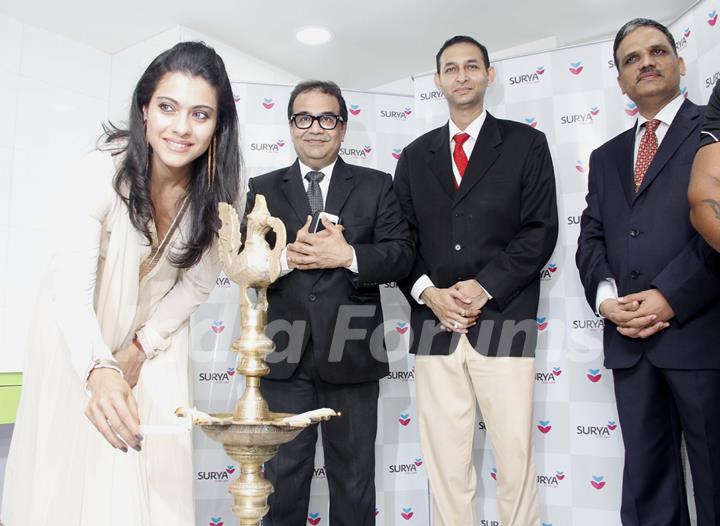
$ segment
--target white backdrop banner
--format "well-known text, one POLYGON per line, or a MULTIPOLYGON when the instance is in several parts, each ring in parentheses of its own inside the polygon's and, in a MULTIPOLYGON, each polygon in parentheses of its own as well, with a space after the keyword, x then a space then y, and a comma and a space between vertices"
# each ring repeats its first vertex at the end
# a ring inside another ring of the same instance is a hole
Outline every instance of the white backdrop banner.
MULTIPOLYGON (((623 455, 621 433, 614 401, 611 372, 602 367, 602 323, 586 304, 573 259, 587 184, 588 160, 593 149, 634 124, 638 108, 617 87, 611 41, 494 62, 498 77, 486 96, 487 109, 497 117, 516 120, 546 133, 555 165, 561 233, 554 254, 541 273, 541 297, 537 320, 539 334, 536 364, 535 440, 543 526, 619 526, 623 455)), ((391 372, 382 382, 376 450, 377 524, 384 526, 426 526, 430 524, 430 495, 418 438, 413 359, 407 355, 409 307, 393 283, 381 288, 391 372)), ((434 86, 432 74, 415 78, 415 98, 348 91, 344 92, 350 114, 347 135, 340 154, 348 162, 376 168, 392 174, 403 147, 419 135, 448 121, 445 98, 434 86)), ((203 411, 230 411, 243 388, 234 370, 236 358, 228 350, 239 329, 236 287, 223 274, 208 302, 193 316, 193 351, 196 406, 203 411)), ((295 158, 287 124, 287 102, 292 87, 234 83, 247 178, 291 164, 295 158)), ((701 2, 671 26, 679 53, 687 63, 687 75, 681 80, 684 95, 699 104, 705 104, 720 73, 720 0, 701 2)), ((237 474, 237 468, 218 446, 196 431, 195 439, 197 526, 235 525, 227 485, 237 474)), ((475 462, 478 473, 478 514, 481 526, 499 526, 495 495, 496 467, 486 435, 484 420, 479 418, 475 440, 475 462)), ((322 451, 319 447, 307 525, 328 525, 328 492, 322 451)))

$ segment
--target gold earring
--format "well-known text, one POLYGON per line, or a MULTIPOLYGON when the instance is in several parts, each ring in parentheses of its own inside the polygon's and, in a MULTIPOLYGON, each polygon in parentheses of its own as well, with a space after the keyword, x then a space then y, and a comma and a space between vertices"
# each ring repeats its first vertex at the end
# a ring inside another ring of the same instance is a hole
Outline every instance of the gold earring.
POLYGON ((209 188, 212 189, 215 177, 216 167, 215 157, 216 149, 216 137, 214 136, 209 147, 207 156, 208 160, 208 180, 209 188))

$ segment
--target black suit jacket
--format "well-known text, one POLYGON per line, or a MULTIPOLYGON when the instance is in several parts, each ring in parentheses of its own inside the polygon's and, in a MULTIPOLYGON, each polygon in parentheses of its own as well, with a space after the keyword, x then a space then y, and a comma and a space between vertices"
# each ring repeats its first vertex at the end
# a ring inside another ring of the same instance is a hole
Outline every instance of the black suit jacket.
POLYGON ((714 343, 720 323, 720 269, 718 256, 693 229, 689 220, 687 193, 692 162, 699 143, 702 120, 701 108, 685 100, 661 144, 636 194, 633 187, 635 126, 617 136, 591 154, 587 206, 582 215, 576 260, 588 302, 594 311, 598 284, 609 277, 615 279, 620 296, 656 287, 667 298, 676 315, 665 330, 645 340, 628 338, 618 333, 614 324, 607 319, 604 331, 605 366, 609 368, 625 368, 633 366, 644 352, 655 366, 681 369, 720 368, 720 353, 716 351, 714 343))
MULTIPOLYGON (((278 348, 268 356, 270 379, 288 379, 296 369, 301 355, 311 337, 318 373, 324 381, 339 384, 363 382, 382 378, 388 374, 387 354, 384 345, 379 284, 395 281, 407 275, 412 265, 413 247, 408 229, 392 189, 391 176, 380 171, 348 164, 339 157, 333 170, 324 211, 340 216, 344 229, 344 237, 355 250, 359 273, 355 274, 347 269, 316 270, 294 270, 282 277, 268 289, 268 333, 278 348)), ((252 210, 256 194, 265 195, 270 213, 283 221, 287 230, 287 243, 294 242, 297 231, 304 225, 310 209, 297 160, 293 165, 250 179, 246 211, 252 210)))
POLYGON ((558 225, 553 167, 545 135, 527 125, 495 118, 487 113, 459 189, 454 186, 448 124, 426 133, 404 149, 396 169, 395 189, 416 243, 417 256, 410 275, 400 285, 411 306, 411 325, 413 333, 411 353, 448 354, 454 349, 458 335, 432 329, 439 323, 431 310, 410 297, 410 290, 418 278, 426 273, 437 287, 448 287, 459 281, 475 278, 494 297, 485 307, 477 324, 470 329, 468 339, 484 355, 533 356, 537 334, 536 319, 539 294, 539 272, 551 255, 556 242, 558 225))

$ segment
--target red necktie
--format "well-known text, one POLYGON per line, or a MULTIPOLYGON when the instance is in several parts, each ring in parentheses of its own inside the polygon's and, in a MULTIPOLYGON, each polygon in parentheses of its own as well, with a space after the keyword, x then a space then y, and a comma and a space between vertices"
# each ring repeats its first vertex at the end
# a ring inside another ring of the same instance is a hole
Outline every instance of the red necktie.
MULTIPOLYGON (((470 135, 464 132, 460 132, 453 137, 455 144, 453 154, 453 158, 459 173, 461 179, 462 179, 468 163, 468 159, 464 150, 463 145, 470 137, 470 135)), ((454 178, 456 189, 460 186, 455 178, 454 178)))
POLYGON ((635 167, 634 179, 635 191, 638 192, 648 168, 652 161, 658 149, 658 140, 655 132, 662 121, 655 119, 645 122, 645 132, 641 140, 638 151, 635 167))

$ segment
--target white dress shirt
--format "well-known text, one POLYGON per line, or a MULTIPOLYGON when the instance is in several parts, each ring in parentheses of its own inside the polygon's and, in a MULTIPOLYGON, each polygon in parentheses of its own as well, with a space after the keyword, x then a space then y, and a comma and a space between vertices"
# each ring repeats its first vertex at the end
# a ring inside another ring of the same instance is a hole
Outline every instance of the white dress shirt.
MULTIPOLYGON (((320 187, 323 201, 323 209, 325 205, 332 175, 337 158, 332 163, 319 170, 314 170, 306 165, 298 159, 299 166, 302 180, 306 193, 310 182, 305 177, 309 171, 315 171, 323 173, 324 177, 318 183, 320 187)), ((287 248, 284 248, 281 254, 281 275, 284 276, 294 269, 290 268, 287 261, 287 248)), ((351 245, 353 259, 351 265, 347 268, 354 273, 358 273, 358 266, 354 248, 351 245)))
MULTIPOLYGON (((661 121, 655 133, 656 133, 659 148, 670 126, 677 114, 684 100, 684 96, 679 95, 667 104, 654 118, 661 121)), ((596 314, 600 315, 600 306, 602 302, 608 299, 618 299, 618 294, 616 282, 613 278, 607 278, 599 283, 596 295, 596 314)), ((640 115, 638 116, 634 146, 633 165, 634 168, 636 161, 641 141, 646 131, 644 124, 650 120, 640 115)))
MULTIPOLYGON (((462 146, 468 160, 469 161, 480 131, 485 121, 487 113, 484 108, 481 114, 467 126, 465 130, 461 130, 450 118, 448 122, 449 130, 450 155, 452 160, 455 146, 455 142, 454 138, 457 133, 465 132, 470 136, 462 146)), ((428 275, 425 274, 418 278, 411 289, 411 296, 420 304, 425 304, 421 299, 421 294, 426 288, 435 286, 428 275)), ((462 179, 458 168, 453 159, 452 166, 453 174, 458 187, 460 186, 462 179)), ((489 292, 483 288, 490 299, 493 299, 489 292)))

